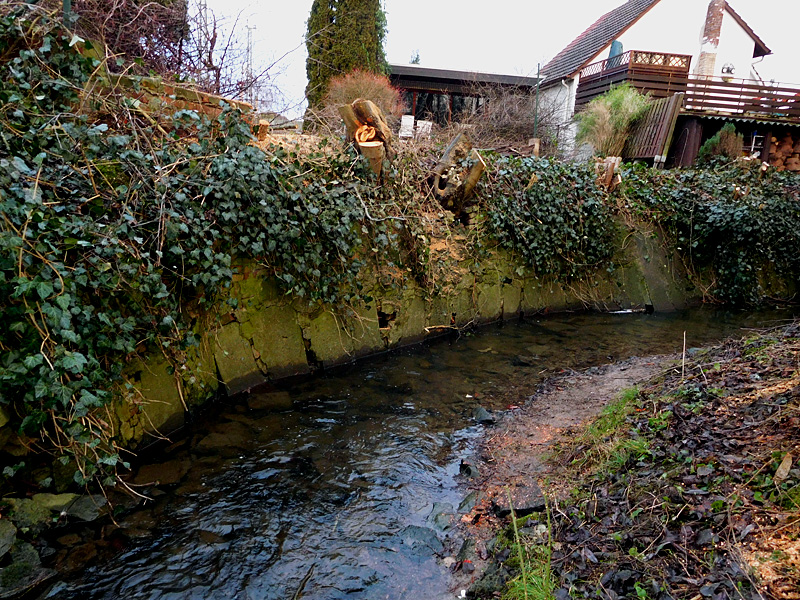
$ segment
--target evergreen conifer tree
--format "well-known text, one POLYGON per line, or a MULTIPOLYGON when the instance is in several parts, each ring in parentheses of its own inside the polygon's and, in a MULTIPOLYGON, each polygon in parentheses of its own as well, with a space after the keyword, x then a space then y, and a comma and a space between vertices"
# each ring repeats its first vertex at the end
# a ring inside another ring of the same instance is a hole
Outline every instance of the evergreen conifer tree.
POLYGON ((326 93, 329 80, 333 77, 347 73, 357 68, 377 73, 387 73, 388 69, 383 47, 386 33, 386 19, 379 0, 314 0, 307 25, 306 43, 308 51, 307 68, 308 83, 306 94, 310 108, 318 108, 326 93))

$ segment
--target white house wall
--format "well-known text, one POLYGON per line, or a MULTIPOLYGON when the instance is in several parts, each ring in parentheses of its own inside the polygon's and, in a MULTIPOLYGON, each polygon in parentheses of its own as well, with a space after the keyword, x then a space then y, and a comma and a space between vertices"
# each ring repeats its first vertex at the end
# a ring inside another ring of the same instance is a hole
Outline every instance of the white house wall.
POLYGON ((725 64, 732 64, 735 68, 734 78, 741 79, 754 79, 758 76, 752 71, 754 43, 749 34, 725 11, 723 20, 715 71, 715 76, 722 76, 722 69, 725 64))
POLYGON ((541 90, 541 105, 556 107, 556 117, 558 121, 558 142, 560 154, 567 156, 571 154, 575 137, 575 127, 572 120, 576 95, 577 83, 577 78, 573 80, 567 79, 541 90))

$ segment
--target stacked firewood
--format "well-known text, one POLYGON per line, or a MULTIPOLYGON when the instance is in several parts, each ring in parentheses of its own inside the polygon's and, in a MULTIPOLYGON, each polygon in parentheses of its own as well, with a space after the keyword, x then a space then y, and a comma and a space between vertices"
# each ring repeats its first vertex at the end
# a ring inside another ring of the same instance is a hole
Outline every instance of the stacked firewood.
POLYGON ((800 172, 800 136, 795 139, 791 133, 786 133, 782 138, 774 137, 771 138, 770 152, 770 164, 780 171, 787 170, 795 172, 800 172))

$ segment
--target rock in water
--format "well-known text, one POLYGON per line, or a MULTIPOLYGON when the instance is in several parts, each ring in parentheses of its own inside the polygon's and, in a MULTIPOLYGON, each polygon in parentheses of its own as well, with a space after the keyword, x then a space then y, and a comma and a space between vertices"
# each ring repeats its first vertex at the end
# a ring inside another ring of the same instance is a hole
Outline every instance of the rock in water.
POLYGON ((479 470, 473 465, 462 460, 461 459, 460 467, 459 471, 460 475, 470 478, 474 478, 479 476, 479 470))
POLYGON ((440 556, 444 553, 444 546, 434 531, 428 528, 412 525, 405 528, 401 533, 404 543, 415 549, 420 548, 427 552, 440 556))
POLYGON ((473 418, 480 424, 487 425, 491 425, 496 423, 496 419, 486 409, 481 406, 477 406, 473 412, 473 418))
POLYGON ((540 361, 539 356, 530 356, 516 355, 512 360, 512 366, 531 367, 535 367, 540 361))

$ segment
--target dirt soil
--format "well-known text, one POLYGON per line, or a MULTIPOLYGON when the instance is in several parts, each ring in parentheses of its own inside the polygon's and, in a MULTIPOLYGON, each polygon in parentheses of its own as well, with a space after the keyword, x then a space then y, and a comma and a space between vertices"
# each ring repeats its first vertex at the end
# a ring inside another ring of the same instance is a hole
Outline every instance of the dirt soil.
POLYGON ((683 366, 679 357, 640 358, 556 377, 544 384, 525 406, 506 415, 490 429, 474 465, 480 475, 471 481, 480 496, 475 508, 463 517, 461 527, 475 542, 474 552, 453 566, 457 582, 475 598, 499 597, 505 581, 518 575, 513 559, 494 537, 508 527, 508 493, 518 514, 532 513, 522 529, 522 539, 530 546, 550 545, 556 598, 635 598, 704 600, 744 599, 800 599, 800 473, 796 460, 800 438, 800 325, 791 325, 694 353, 683 366), (621 391, 634 385, 642 391, 616 434, 587 442, 586 427, 621 391), (636 447, 614 463, 609 459, 622 439, 636 447), (542 489, 547 497, 550 520, 546 518, 542 489), (553 538, 544 533, 549 522, 553 538))
MULTIPOLYGON (((591 368, 581 372, 570 371, 550 378, 542 384, 526 404, 507 413, 489 430, 476 458, 476 467, 480 474, 470 486, 479 492, 477 505, 461 519, 465 535, 476 542, 476 551, 471 558, 476 572, 456 577, 459 586, 465 586, 478 580, 492 562, 493 557, 487 547, 500 529, 507 525, 507 518, 498 516, 497 502, 505 507, 507 490, 519 491, 532 490, 534 503, 540 489, 538 483, 554 473, 554 468, 545 462, 554 444, 560 443, 599 414, 605 406, 623 390, 649 380, 674 363, 675 357, 654 356, 633 358, 617 363, 591 368)), ((514 506, 519 511, 519 503, 515 501, 514 506)))

